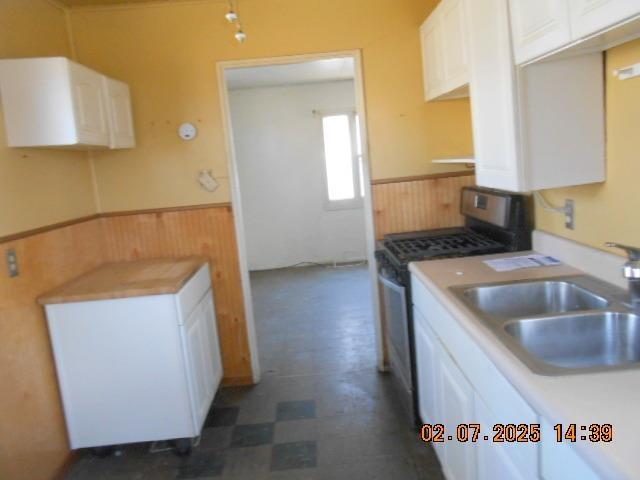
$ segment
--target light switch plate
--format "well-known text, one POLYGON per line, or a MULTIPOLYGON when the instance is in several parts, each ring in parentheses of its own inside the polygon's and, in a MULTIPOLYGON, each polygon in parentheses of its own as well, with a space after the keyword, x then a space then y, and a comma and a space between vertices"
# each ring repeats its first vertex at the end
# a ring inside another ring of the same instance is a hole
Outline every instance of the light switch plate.
POLYGON ((564 213, 565 211, 565 226, 567 229, 574 230, 575 228, 575 208, 574 201, 570 199, 566 199, 565 202, 564 213))
POLYGON ((9 277, 13 278, 19 276, 19 269, 18 264, 17 255, 14 249, 10 249, 6 251, 6 258, 8 273, 9 277))

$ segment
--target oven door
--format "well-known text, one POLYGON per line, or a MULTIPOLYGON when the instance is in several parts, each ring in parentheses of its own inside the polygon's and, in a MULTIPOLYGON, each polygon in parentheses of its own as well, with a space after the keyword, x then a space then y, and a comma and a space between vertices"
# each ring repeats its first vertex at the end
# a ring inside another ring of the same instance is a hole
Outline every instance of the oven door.
POLYGON ((403 395, 403 399, 409 412, 412 412, 413 394, 411 377, 411 356, 407 296, 407 288, 399 283, 382 269, 378 276, 383 288, 383 295, 385 319, 385 328, 390 367, 391 373, 398 379, 403 395))

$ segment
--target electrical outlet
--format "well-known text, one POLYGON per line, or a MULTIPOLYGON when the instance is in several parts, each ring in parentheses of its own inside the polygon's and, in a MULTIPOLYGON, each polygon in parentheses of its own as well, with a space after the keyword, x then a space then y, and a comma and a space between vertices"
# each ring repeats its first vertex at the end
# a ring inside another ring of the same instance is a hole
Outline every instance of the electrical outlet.
POLYGON ((9 277, 13 278, 19 276, 19 269, 18 264, 17 255, 14 249, 10 249, 6 251, 6 259, 9 277))
POLYGON ((575 228, 575 207, 573 199, 566 199, 565 202, 564 212, 565 214, 565 226, 567 229, 574 230, 575 228))

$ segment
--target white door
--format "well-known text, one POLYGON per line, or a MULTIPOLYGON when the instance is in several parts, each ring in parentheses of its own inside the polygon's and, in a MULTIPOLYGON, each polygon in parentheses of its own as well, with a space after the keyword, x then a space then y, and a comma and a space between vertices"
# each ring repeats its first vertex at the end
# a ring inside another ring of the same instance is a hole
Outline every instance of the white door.
POLYGON ((444 459, 442 466, 447 478, 451 480, 467 480, 475 478, 476 466, 476 445, 469 442, 457 442, 456 437, 456 429, 458 425, 463 424, 475 423, 473 407, 473 398, 474 392, 472 387, 453 361, 444 350, 440 350, 439 380, 440 406, 440 423, 444 424, 447 437, 442 445, 444 446, 444 459), (448 440, 448 436, 453 436, 452 440, 448 440))
POLYGON ((523 188, 523 180, 521 156, 519 149, 515 69, 512 61, 509 20, 507 2, 502 0, 468 0, 466 7, 469 29, 470 86, 476 165, 476 182, 480 186, 520 192, 523 188))
POLYGON ((115 149, 120 148, 131 148, 135 147, 135 137, 131 105, 130 91, 128 85, 122 82, 105 77, 103 77, 108 113, 110 132, 110 146, 115 149))
POLYGON ((571 36, 568 0, 537 0, 533 2, 529 0, 509 0, 514 51, 516 63, 520 64, 566 45, 571 42, 571 36))
POLYGON ((572 36, 574 40, 591 35, 625 20, 640 14, 640 2, 637 0, 569 0, 572 36))
POLYGON ((466 42, 466 19, 464 10, 465 4, 463 0, 449 0, 444 4, 440 13, 441 17, 442 38, 441 38, 443 70, 444 82, 446 91, 453 91, 469 83, 469 70, 467 49, 466 42))
POLYGON ((100 146, 108 146, 110 142, 107 111, 103 89, 103 76, 95 71, 73 62, 69 62, 69 70, 78 140, 80 144, 100 146))
POLYGON ((421 28, 421 37, 423 68, 423 75, 425 95, 425 100, 429 100, 435 98, 442 92, 444 77, 444 72, 442 60, 441 33, 440 23, 438 18, 430 18, 425 22, 421 28))
POLYGON ((528 474, 523 474, 517 466, 515 458, 509 454, 509 449, 519 448, 522 444, 514 443, 510 444, 506 443, 496 443, 492 441, 493 435, 493 426, 499 422, 491 413, 482 400, 477 394, 474 394, 474 404, 476 421, 481 425, 480 437, 477 443, 477 468, 478 480, 490 480, 499 479, 522 480, 538 478, 537 471, 528 472, 528 474), (484 440, 484 435, 488 436, 490 440, 484 440))

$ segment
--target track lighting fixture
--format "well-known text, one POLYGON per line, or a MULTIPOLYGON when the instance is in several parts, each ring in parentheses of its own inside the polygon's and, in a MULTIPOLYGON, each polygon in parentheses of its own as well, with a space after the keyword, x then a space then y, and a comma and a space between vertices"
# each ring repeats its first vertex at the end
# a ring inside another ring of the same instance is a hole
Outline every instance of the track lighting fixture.
POLYGON ((236 40, 240 43, 244 43, 247 37, 243 30, 241 22, 239 16, 237 12, 238 10, 234 3, 235 3, 235 0, 229 0, 229 10, 225 17, 228 22, 233 24, 234 22, 237 26, 237 30, 234 36, 236 40))

